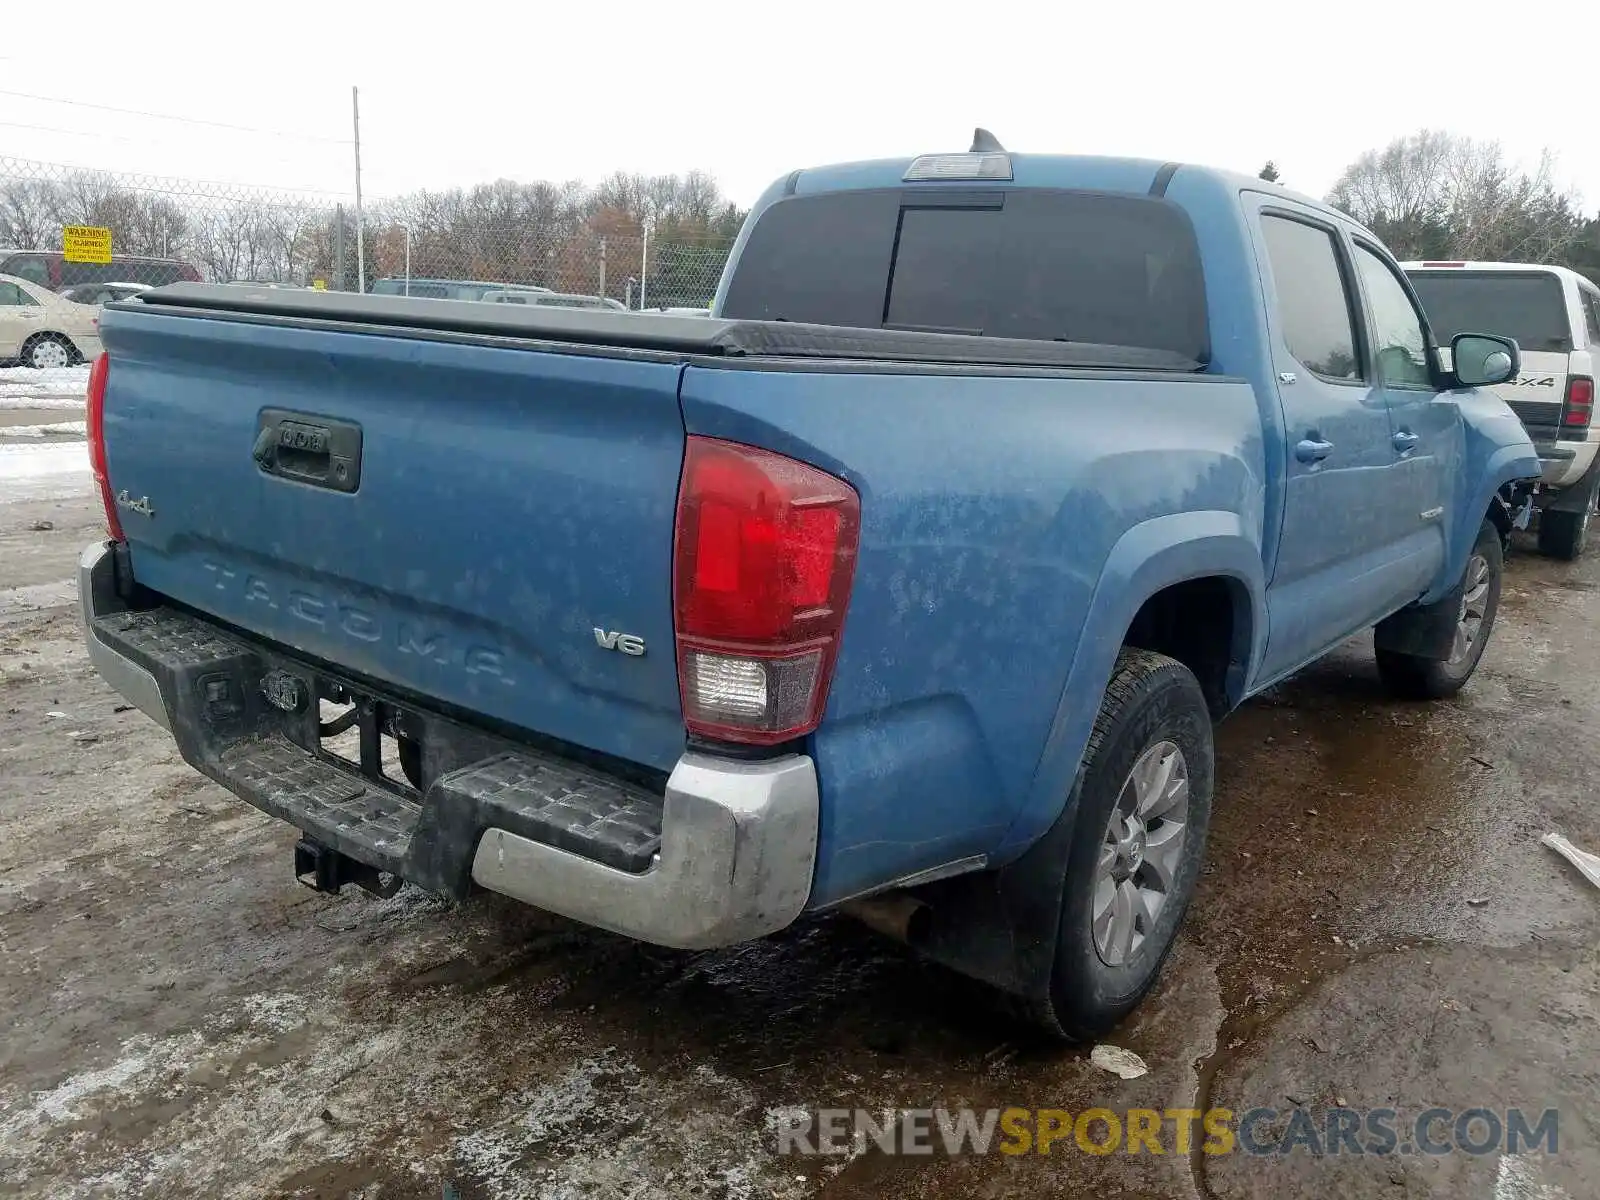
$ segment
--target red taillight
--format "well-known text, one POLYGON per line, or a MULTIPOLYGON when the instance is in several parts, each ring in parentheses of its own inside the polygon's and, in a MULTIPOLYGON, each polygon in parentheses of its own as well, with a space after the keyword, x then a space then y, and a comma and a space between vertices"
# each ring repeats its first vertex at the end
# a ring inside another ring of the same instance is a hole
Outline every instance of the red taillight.
POLYGON ((106 453, 104 439, 104 405, 109 369, 109 358, 103 351, 92 366, 88 386, 86 420, 87 442, 92 472, 103 503, 109 535, 116 541, 125 540, 108 478, 106 453))
POLYGON ((821 721, 855 568, 860 512, 858 493, 842 480, 782 455, 736 443, 691 436, 687 442, 675 527, 674 604, 680 689, 687 728, 702 737, 769 745, 809 733, 821 721))
POLYGON ((1594 381, 1591 377, 1573 376, 1569 378, 1561 415, 1561 426, 1567 429, 1587 429, 1591 422, 1595 391, 1594 381))

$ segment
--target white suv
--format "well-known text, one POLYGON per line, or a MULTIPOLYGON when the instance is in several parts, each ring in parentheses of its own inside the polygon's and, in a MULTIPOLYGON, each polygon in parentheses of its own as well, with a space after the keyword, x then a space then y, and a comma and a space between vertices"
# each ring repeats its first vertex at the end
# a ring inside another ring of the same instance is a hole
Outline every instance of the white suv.
POLYGON ((1521 348, 1522 370, 1516 379, 1493 389, 1521 419, 1537 450, 1543 470, 1538 494, 1540 551, 1555 557, 1574 560, 1582 551, 1600 480, 1600 429, 1592 424, 1597 369, 1600 365, 1600 287, 1567 268, 1536 264, 1426 261, 1403 264, 1427 314, 1438 344, 1446 346, 1460 332, 1494 333, 1515 338, 1521 348))

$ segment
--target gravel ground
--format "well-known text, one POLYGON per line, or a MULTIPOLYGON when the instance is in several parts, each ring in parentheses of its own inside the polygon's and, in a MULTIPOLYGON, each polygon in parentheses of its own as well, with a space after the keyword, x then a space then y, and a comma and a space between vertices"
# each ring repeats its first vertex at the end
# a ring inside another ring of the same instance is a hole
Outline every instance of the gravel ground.
POLYGON ((81 459, 44 443, 26 467, 0 462, 0 1001, 8 1029, 0 1065, 0 1175, 5 1193, 33 1197, 475 1197, 1374 1196, 1552 1200, 1596 1196, 1600 894, 1537 840, 1550 828, 1600 850, 1593 781, 1600 770, 1600 644, 1593 619, 1600 555, 1576 566, 1538 560, 1521 541, 1510 565, 1497 636, 1478 678, 1457 702, 1418 707, 1382 698, 1364 639, 1249 705, 1219 731, 1219 796, 1207 875, 1159 991, 1110 1040, 1147 1060, 1149 1074, 1126 1082, 1093 1067, 1085 1048, 1040 1047, 1000 1020, 981 991, 839 917, 810 919, 779 937, 731 950, 692 954, 641 946, 485 895, 456 906, 408 888, 389 900, 314 895, 290 878, 293 835, 184 766, 163 733, 113 695, 86 665, 68 579, 98 520, 81 459), (1513 1155, 1088 1155, 1063 1142, 1052 1155, 777 1157, 772 1115, 800 1106, 1273 1107, 1317 1113, 1341 1101, 1352 1106, 1558 1109, 1559 1152, 1513 1155))

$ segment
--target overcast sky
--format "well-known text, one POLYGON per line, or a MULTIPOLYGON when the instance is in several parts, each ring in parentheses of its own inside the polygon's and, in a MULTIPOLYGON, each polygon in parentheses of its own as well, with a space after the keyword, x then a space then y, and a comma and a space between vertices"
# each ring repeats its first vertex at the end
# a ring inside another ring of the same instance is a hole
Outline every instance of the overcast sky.
POLYGON ((616 169, 662 172, 708 169, 733 199, 747 205, 772 178, 812 163, 965 148, 973 124, 986 125, 1014 150, 1140 155, 1256 170, 1270 157, 1293 188, 1321 195, 1358 153, 1425 126, 1501 141, 1510 157, 1532 166, 1545 146, 1558 153, 1558 182, 1579 188, 1588 212, 1600 207, 1600 92, 1593 73, 1569 69, 1552 31, 1590 29, 1572 44, 1593 44, 1591 7, 1578 0, 1526 0, 1502 7, 1364 0, 1335 6, 1226 0, 920 4, 867 0, 727 4, 689 1, 483 4, 480 0, 235 4, 77 0, 33 35, 0 43, 0 155, 162 175, 338 192, 352 189, 350 84, 361 86, 364 191, 374 197, 501 178, 593 181, 616 169), (96 104, 192 118, 189 122, 130 116, 85 106, 96 104), (277 137, 192 122, 215 122, 295 134, 277 137), (13 93, 78 100, 79 106, 28 99, 13 93))

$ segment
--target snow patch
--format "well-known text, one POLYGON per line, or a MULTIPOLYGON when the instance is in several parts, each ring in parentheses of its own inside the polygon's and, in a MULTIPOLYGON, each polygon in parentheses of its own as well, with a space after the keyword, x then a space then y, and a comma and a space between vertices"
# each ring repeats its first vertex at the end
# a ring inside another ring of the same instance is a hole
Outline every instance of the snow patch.
POLYGON ((1563 1189, 1539 1183, 1532 1163, 1525 1156, 1506 1154, 1499 1159, 1492 1200, 1567 1200, 1567 1194, 1563 1189))
MULTIPOLYGON (((78 601, 78 591, 76 581, 68 579, 53 582, 0 589, 0 615, 32 612, 73 605, 78 601)), ((48 712, 47 716, 59 715, 48 712)))
POLYGON ((304 1025, 306 1021, 305 1011, 306 1003, 302 997, 292 992, 272 995, 256 994, 245 997, 242 1003, 247 1018, 255 1028, 278 1033, 286 1032, 304 1025))
POLYGON ((28 500, 49 500, 77 498, 91 493, 93 484, 84 443, 74 442, 7 444, 0 440, 0 503, 28 500))
POLYGON ((85 403, 90 369, 89 363, 73 367, 42 370, 20 367, 0 368, 0 409, 33 408, 59 410, 82 409, 85 403))
POLYGON ((49 1092, 35 1095, 31 1107, 5 1121, 0 1127, 0 1142, 10 1143, 21 1131, 34 1126, 79 1119, 80 1107, 89 1099, 108 1092, 126 1094, 130 1083, 152 1072, 168 1070, 190 1058, 203 1044, 201 1034, 191 1032, 158 1040, 140 1036, 123 1043, 118 1060, 109 1066, 71 1076, 49 1092))
POLYGON ((785 1195, 768 1176, 768 1143, 752 1136, 745 1121, 729 1118, 728 1105, 751 1111, 756 1105, 750 1089, 703 1064, 689 1075, 681 1092, 664 1094, 660 1082, 611 1047, 571 1065, 559 1078, 514 1097, 507 1106, 515 1115, 454 1140, 454 1164, 496 1200, 578 1200, 595 1195, 639 1194, 641 1180, 650 1180, 659 1195, 714 1194, 737 1200, 785 1195))
POLYGON ((13 426, 0 426, 0 439, 15 438, 41 438, 49 436, 86 436, 86 421, 65 421, 55 423, 13 426))

